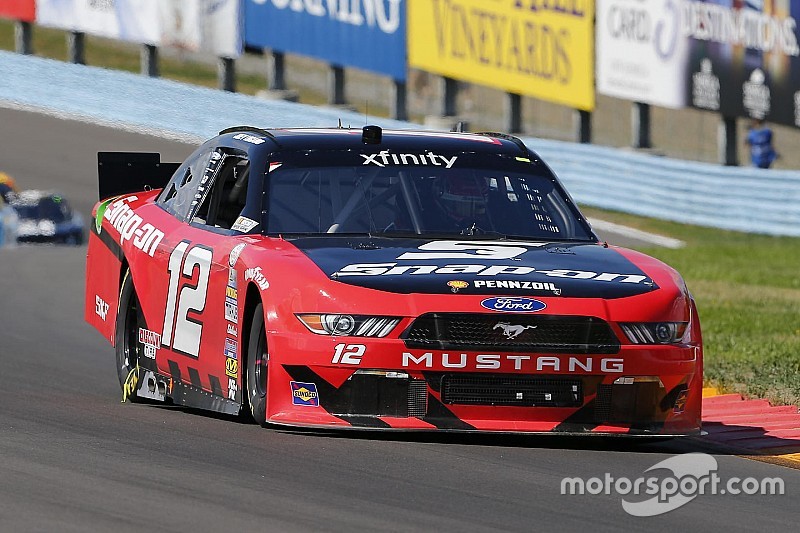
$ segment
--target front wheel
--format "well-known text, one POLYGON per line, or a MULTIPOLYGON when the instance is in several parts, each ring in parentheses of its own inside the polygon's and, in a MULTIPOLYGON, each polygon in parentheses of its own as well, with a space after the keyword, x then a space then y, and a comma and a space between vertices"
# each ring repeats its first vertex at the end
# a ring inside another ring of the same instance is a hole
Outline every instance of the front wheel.
POLYGON ((135 394, 138 387, 138 360, 142 356, 141 346, 138 342, 138 330, 143 321, 142 313, 129 271, 127 271, 124 278, 120 295, 118 315, 116 325, 116 358, 118 378, 123 392, 123 401, 128 399, 132 402, 142 401, 135 394))
POLYGON ((255 310, 250 328, 247 355, 247 363, 245 379, 245 383, 251 415, 258 424, 264 425, 266 421, 266 409, 267 381, 269 357, 267 346, 264 319, 263 304, 259 303, 255 310))

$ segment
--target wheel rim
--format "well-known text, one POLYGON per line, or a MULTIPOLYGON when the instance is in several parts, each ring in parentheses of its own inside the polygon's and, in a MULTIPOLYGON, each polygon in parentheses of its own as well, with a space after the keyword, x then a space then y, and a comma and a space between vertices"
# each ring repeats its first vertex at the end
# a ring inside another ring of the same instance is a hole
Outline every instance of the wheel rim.
POLYGON ((138 341, 138 306, 136 300, 132 299, 130 307, 125 319, 125 324, 123 344, 123 359, 120 363, 122 368, 126 373, 135 367, 138 361, 139 352, 138 341))
POLYGON ((269 354, 267 353, 266 344, 266 337, 264 332, 262 331, 259 338, 256 354, 257 359, 256 359, 254 367, 254 382, 253 387, 255 392, 258 397, 263 397, 266 395, 269 354))

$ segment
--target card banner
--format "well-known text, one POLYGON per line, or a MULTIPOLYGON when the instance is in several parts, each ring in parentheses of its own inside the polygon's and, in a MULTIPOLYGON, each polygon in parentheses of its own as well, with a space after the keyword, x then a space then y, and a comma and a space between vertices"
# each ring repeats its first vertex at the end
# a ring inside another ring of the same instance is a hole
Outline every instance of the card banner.
POLYGON ((334 65, 357 68, 389 76, 400 81, 406 79, 406 0, 244 0, 244 41, 248 46, 313 57, 334 65))
POLYGON ((595 107, 594 70, 594 0, 410 0, 408 20, 409 65, 432 73, 590 111, 595 107))

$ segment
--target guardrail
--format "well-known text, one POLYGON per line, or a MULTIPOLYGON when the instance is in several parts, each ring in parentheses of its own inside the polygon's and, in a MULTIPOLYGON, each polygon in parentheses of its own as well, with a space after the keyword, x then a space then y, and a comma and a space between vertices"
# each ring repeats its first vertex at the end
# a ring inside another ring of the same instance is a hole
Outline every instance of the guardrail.
MULTIPOLYGON (((579 203, 674 221, 754 233, 800 236, 800 172, 731 167, 683 161, 610 148, 525 137, 524 141, 550 164, 579 203)), ((284 101, 271 101, 164 80, 0 51, 0 72, 5 73, 0 89, 0 105, 33 109, 49 113, 183 140, 196 141, 207 138, 232 125, 249 124, 264 127, 316 126, 335 126, 340 119, 345 126, 361 127, 366 119, 362 114, 331 108, 320 108, 284 101)), ((420 128, 417 124, 387 119, 370 118, 370 122, 392 128, 420 128)))

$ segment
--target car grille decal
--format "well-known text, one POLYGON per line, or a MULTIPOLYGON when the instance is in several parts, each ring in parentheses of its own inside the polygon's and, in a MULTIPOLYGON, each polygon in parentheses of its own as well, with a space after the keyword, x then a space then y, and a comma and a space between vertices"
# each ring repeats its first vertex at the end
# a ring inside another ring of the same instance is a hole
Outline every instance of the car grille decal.
POLYGON ((189 373, 190 381, 192 385, 198 388, 202 388, 202 383, 200 375, 197 369, 190 367, 188 369, 189 373))
POLYGON ((220 383, 219 378, 215 376, 209 374, 208 376, 209 378, 211 389, 212 394, 220 396, 224 396, 220 383))
POLYGON ((168 360, 168 364, 170 371, 170 375, 173 380, 177 382, 182 382, 181 371, 179 366, 177 362, 172 360, 168 360))

